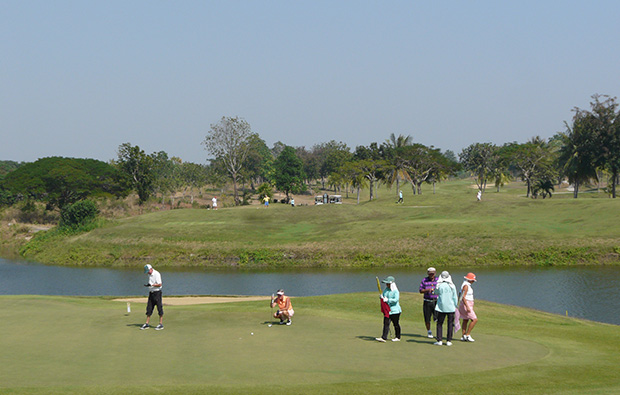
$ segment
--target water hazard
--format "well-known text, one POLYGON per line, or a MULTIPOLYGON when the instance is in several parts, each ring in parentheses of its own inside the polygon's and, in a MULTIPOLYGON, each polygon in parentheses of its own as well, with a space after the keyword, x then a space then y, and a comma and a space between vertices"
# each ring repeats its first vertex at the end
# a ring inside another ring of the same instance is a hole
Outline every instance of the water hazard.
MULTIPOLYGON (((476 298, 501 303, 533 308, 554 313, 620 325, 620 266, 588 266, 584 267, 556 267, 552 268, 524 267, 478 268, 474 270, 479 280, 474 286, 476 298)), ((394 275, 400 291, 416 292, 425 273, 424 269, 331 270, 327 269, 317 269, 266 271, 230 270, 175 270, 161 269, 165 295, 268 295, 280 288, 285 288, 288 294, 295 296, 310 296, 337 293, 376 291, 375 276, 394 275)), ((124 296, 144 295, 145 275, 140 270, 92 268, 56 267, 0 258, 0 294, 78 295, 97 296, 105 295, 124 296)), ((449 269, 457 287, 468 270, 460 268, 449 269)))

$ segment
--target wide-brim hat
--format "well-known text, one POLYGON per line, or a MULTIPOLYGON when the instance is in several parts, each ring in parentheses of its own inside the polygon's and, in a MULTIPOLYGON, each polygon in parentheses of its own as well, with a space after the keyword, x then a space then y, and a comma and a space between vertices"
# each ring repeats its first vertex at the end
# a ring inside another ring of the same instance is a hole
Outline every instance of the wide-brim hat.
POLYGON ((387 284, 388 283, 392 283, 396 280, 395 279, 393 276, 387 276, 386 278, 382 280, 382 282, 387 284))
POLYGON ((148 273, 152 267, 150 264, 146 264, 144 267, 144 273, 148 273))
POLYGON ((433 267, 429 267, 427 270, 427 272, 431 272, 436 273, 436 269, 433 267))
POLYGON ((475 274, 470 272, 471 273, 469 273, 465 276, 464 277, 466 280, 471 281, 475 281, 473 282, 477 281, 476 278, 475 274))

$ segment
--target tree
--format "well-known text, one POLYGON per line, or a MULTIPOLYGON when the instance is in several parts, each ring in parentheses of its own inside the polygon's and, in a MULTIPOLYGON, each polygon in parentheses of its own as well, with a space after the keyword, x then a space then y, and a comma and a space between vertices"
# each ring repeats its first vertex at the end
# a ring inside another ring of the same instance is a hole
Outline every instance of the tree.
POLYGON ((243 178, 249 180, 251 189, 254 189, 254 183, 262 183, 266 181, 270 181, 273 176, 273 164, 274 158, 271 151, 263 140, 258 135, 253 133, 249 139, 249 143, 250 147, 244 164, 243 165, 243 178))
POLYGON ((531 197, 533 183, 538 179, 551 178, 552 166, 554 159, 553 154, 545 140, 537 135, 524 144, 511 143, 505 147, 506 151, 510 156, 510 163, 517 168, 522 180, 526 182, 527 190, 526 196, 531 197))
POLYGON ((341 166, 339 173, 342 174, 342 179, 347 179, 351 186, 356 189, 357 193, 357 205, 360 201, 360 189, 368 186, 368 180, 365 176, 364 166, 358 161, 349 161, 341 166))
POLYGON ((114 167, 101 161, 90 159, 81 159, 57 157, 41 158, 33 163, 26 164, 8 174, 3 181, 3 186, 11 195, 46 202, 48 209, 61 208, 92 196, 103 196, 107 195, 122 196, 126 194, 127 188, 122 176, 114 167))
POLYGON ((305 187, 304 181, 305 177, 303 170, 303 162, 296 156, 294 148, 287 146, 284 149, 276 159, 274 163, 275 173, 274 179, 276 188, 286 193, 287 199, 288 201, 290 193, 300 193, 304 191, 305 187))
POLYGON ((537 197, 540 193, 544 200, 547 196, 552 197, 552 193, 554 190, 553 180, 549 179, 540 179, 533 185, 532 192, 533 197, 537 197))
POLYGON ((342 164, 351 159, 351 155, 350 150, 346 144, 342 142, 337 142, 333 139, 327 143, 320 144, 313 147, 313 151, 318 159, 319 175, 321 177, 322 187, 325 188, 325 180, 332 172, 336 172, 342 164))
POLYGON ((207 183, 207 168, 203 165, 197 164, 189 162, 183 162, 180 167, 180 178, 184 187, 186 192, 189 188, 190 193, 191 201, 192 205, 194 201, 194 190, 199 188, 203 186, 207 183))
POLYGON ((620 169, 620 112, 616 112, 618 105, 615 97, 595 94, 592 98, 589 111, 576 108, 572 127, 567 126, 569 140, 574 144, 579 144, 579 150, 582 156, 586 154, 594 167, 607 170, 610 175, 612 197, 616 198, 616 186, 620 169))
POLYGON ((117 153, 118 159, 116 163, 118 168, 128 176, 130 184, 134 190, 138 193, 139 203, 141 205, 148 200, 153 191, 154 179, 154 162, 153 157, 149 156, 137 146, 133 146, 129 143, 125 143, 120 145, 117 153))
POLYGON ((473 177, 480 192, 484 192, 488 179, 492 176, 494 164, 494 154, 497 148, 496 146, 490 143, 475 143, 462 150, 461 154, 459 156, 460 161, 464 169, 470 172, 473 177))
POLYGON ((561 149, 558 161, 561 169, 561 173, 567 177, 569 182, 573 185, 573 197, 577 199, 580 185, 589 181, 589 180, 598 178, 595 165, 593 132, 583 123, 587 123, 587 119, 575 119, 572 129, 567 125, 568 130, 564 137, 564 143, 561 149))
POLYGON ((412 182, 406 170, 407 158, 403 155, 405 147, 413 145, 413 141, 411 136, 407 136, 399 135, 397 138, 392 132, 389 138, 383 147, 384 153, 384 157, 388 164, 386 170, 386 178, 387 184, 391 187, 395 181, 396 185, 396 193, 398 194, 400 190, 400 181, 405 180, 412 182))
POLYGON ((211 125, 211 129, 203 142, 205 149, 217 159, 221 160, 233 182, 233 188, 234 200, 236 205, 240 204, 237 185, 246 158, 250 148, 250 139, 252 134, 250 126, 245 120, 237 117, 222 117, 219 123, 211 125))

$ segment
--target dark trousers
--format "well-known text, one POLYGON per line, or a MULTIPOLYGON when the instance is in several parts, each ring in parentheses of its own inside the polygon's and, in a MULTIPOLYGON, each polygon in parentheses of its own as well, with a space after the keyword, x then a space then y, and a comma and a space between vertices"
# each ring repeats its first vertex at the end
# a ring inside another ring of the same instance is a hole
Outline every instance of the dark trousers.
POLYGON ((387 340, 389 329, 390 322, 392 322, 395 330, 395 338, 396 338, 400 339, 401 335, 401 328, 399 322, 400 317, 400 313, 396 314, 390 314, 389 317, 384 317, 382 339, 387 340))
POLYGON ((437 299, 431 299, 433 300, 425 299, 424 300, 423 309, 423 313, 425 322, 430 324, 431 320, 432 317, 433 321, 437 321, 437 312, 435 309, 437 303, 437 299))
POLYGON ((448 317, 447 341, 452 341, 453 337, 455 312, 450 313, 446 313, 438 312, 437 316, 436 337, 438 341, 442 341, 442 329, 445 318, 448 317))
POLYGON ((147 304, 146 315, 150 317, 152 315, 154 307, 157 306, 159 316, 163 316, 164 312, 163 313, 162 295, 162 291, 156 291, 154 292, 149 292, 149 295, 147 304))

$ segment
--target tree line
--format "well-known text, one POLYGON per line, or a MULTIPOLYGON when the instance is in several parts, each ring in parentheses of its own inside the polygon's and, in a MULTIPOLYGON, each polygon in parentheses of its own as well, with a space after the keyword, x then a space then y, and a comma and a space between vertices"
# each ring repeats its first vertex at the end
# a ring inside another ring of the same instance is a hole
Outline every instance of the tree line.
POLYGON ((20 202, 44 202, 48 209, 60 209, 92 196, 123 197, 135 191, 141 204, 154 197, 174 201, 176 192, 182 191, 194 201, 194 192, 207 185, 223 188, 231 182, 235 205, 248 203, 250 194, 258 192, 261 198, 277 190, 287 195, 305 193, 316 183, 322 188, 347 193, 356 193, 359 203, 361 190, 368 189, 370 200, 376 199, 378 185, 396 186, 396 194, 407 184, 413 195, 421 194, 423 185, 433 185, 455 175, 471 175, 482 193, 490 182, 498 189, 515 178, 525 182, 527 197, 551 197, 555 186, 565 179, 574 187, 574 198, 578 197, 580 187, 606 178, 610 195, 615 199, 620 167, 620 115, 616 98, 594 94, 589 110, 575 108, 572 123, 566 123, 566 129, 547 140, 536 136, 524 143, 513 142, 498 146, 491 143, 474 143, 462 150, 458 157, 452 152, 414 142, 412 137, 392 134, 383 142, 349 148, 346 144, 333 140, 310 147, 291 147, 277 141, 270 149, 244 119, 237 117, 222 117, 218 123, 212 124, 202 143, 209 156, 206 165, 185 162, 162 151, 148 154, 137 145, 123 143, 118 148, 117 157, 107 163, 98 160, 54 157, 40 159, 32 163, 0 162, 0 205, 8 206, 20 202))

